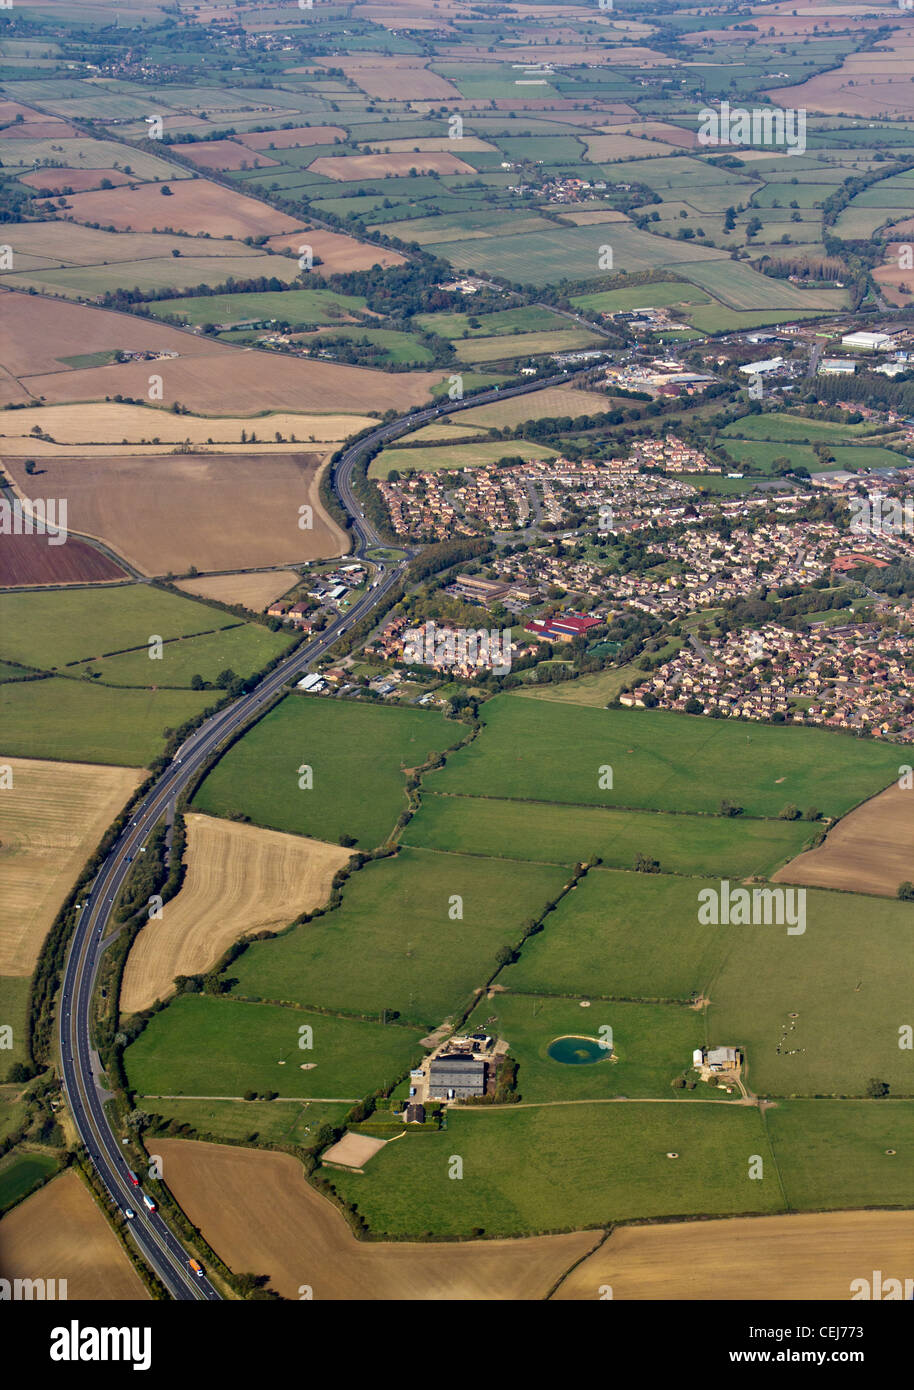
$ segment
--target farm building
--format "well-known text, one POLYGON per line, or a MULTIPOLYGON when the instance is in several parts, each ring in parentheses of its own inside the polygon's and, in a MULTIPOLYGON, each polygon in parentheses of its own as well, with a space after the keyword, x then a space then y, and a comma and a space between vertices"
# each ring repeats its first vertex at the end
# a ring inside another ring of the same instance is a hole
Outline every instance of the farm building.
POLYGON ((428 1098, 434 1100, 460 1100, 483 1095, 486 1089, 487 1065, 484 1060, 474 1058, 471 1054, 454 1053, 436 1058, 430 1063, 429 1072, 428 1098))

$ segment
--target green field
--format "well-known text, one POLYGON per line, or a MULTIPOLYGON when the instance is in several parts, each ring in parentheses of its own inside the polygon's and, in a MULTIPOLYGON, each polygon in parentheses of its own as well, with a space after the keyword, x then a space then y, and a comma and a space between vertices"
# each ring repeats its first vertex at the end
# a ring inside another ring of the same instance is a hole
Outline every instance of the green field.
POLYGON ((369 478, 386 478, 392 470, 405 473, 476 467, 494 463, 505 457, 518 457, 526 459, 556 458, 558 451, 546 445, 528 443, 516 440, 481 442, 452 446, 448 444, 437 446, 384 449, 369 465, 369 478))
MULTIPOLYGON (((145 292, 171 290, 176 293, 200 285, 221 286, 232 277, 245 279, 251 276, 267 274, 289 284, 297 280, 299 273, 298 263, 283 257, 248 256, 238 255, 233 258, 199 255, 182 255, 179 259, 170 256, 132 262, 120 258, 112 264, 106 264, 10 273, 2 277, 3 283, 16 288, 63 295, 68 298, 90 299, 109 291, 138 288, 145 292)), ((192 299, 185 301, 168 300, 148 305, 152 311, 173 312, 165 309, 166 304, 181 302, 204 305, 205 299, 192 299)), ((287 297, 277 293, 276 298, 287 297)))
POLYGON ((260 670, 289 647, 294 638, 289 633, 274 633, 259 624, 247 623, 208 635, 185 637, 163 643, 161 659, 151 659, 148 648, 82 664, 73 669, 76 674, 97 673, 100 682, 117 686, 152 687, 189 687, 194 674, 212 683, 223 670, 230 669, 240 676, 246 677, 260 670))
POLYGON ((910 959, 914 934, 914 907, 907 903, 810 889, 806 899, 806 933, 788 938, 783 926, 723 927, 718 930, 735 938, 710 986, 709 1031, 719 1038, 736 1039, 748 1049, 748 1084, 758 1094, 863 1096, 870 1077, 888 1081, 892 1095, 914 1096, 911 1053, 899 1047, 899 1026, 909 1022, 910 984, 898 962, 910 959))
POLYGON ((505 334, 492 337, 458 338, 453 341, 459 360, 475 364, 525 357, 540 356, 549 353, 566 352, 592 346, 603 341, 597 334, 585 329, 567 328, 537 333, 505 334))
POLYGON ((758 1111, 717 1104, 640 1104, 635 1102, 452 1111, 446 1132, 407 1136, 376 1154, 363 1175, 325 1171, 335 1188, 357 1206, 373 1232, 403 1237, 433 1231, 438 1235, 467 1235, 480 1228, 490 1237, 597 1226, 631 1218, 782 1211, 783 1200, 758 1111), (766 1159, 763 1180, 748 1181, 746 1160, 751 1153, 766 1159), (449 1178, 452 1154, 463 1159, 462 1181, 449 1178))
POLYGON ((889 784, 897 774, 898 754, 888 746, 818 730, 710 720, 662 711, 599 710, 501 695, 486 704, 481 712, 484 730, 469 746, 454 753, 434 781, 435 791, 542 801, 666 810, 718 812, 721 797, 742 804, 747 816, 776 816, 787 803, 795 802, 803 810, 813 805, 827 815, 839 815, 889 784), (600 789, 601 767, 613 768, 613 790, 600 789))
POLYGON ((610 223, 586 227, 553 226, 546 230, 527 231, 517 236, 503 233, 514 229, 507 228, 483 239, 452 240, 437 243, 434 252, 462 270, 473 269, 479 273, 496 273, 514 282, 538 287, 555 284, 563 280, 586 280, 606 276, 607 266, 601 263, 601 247, 609 245, 613 254, 612 269, 614 273, 629 273, 666 268, 677 268, 684 263, 700 262, 710 279, 701 283, 702 289, 713 285, 718 266, 727 267, 731 264, 723 252, 714 252, 692 243, 652 236, 624 223, 610 223))
POLYGON ((682 304, 711 304, 709 297, 688 283, 665 281, 574 296, 571 302, 575 307, 602 313, 618 313, 646 307, 666 307, 682 304))
POLYGON ((491 337, 510 334, 543 332, 564 327, 568 321, 544 308, 526 306, 521 308, 483 314, 476 316, 469 312, 446 311, 416 316, 415 322, 425 329, 444 338, 459 340, 465 337, 491 337))
POLYGON ((274 940, 252 945, 230 969, 239 993, 247 997, 320 1006, 350 1012, 379 1014, 382 1008, 396 1010, 407 1019, 434 1027, 471 1000, 473 988, 483 986, 497 968, 496 953, 520 939, 525 921, 539 915, 546 903, 557 896, 568 876, 560 868, 472 858, 406 848, 393 857, 366 866, 345 883, 342 906, 274 940))
POLYGON ((899 1206, 909 1209, 914 1185, 914 1103, 888 1100, 853 1101, 809 1100, 782 1100, 765 1112, 768 1135, 791 1207, 796 1210, 899 1206), (895 1155, 884 1152, 895 1148, 895 1155))
POLYGON ((823 442, 831 445, 846 439, 872 434, 872 426, 865 423, 845 424, 835 421, 811 419, 785 412, 765 411, 756 414, 749 414, 725 426, 720 432, 721 436, 760 441, 811 443, 823 442))
MULTIPOLYGON (((365 300, 360 296, 351 296, 324 289, 294 289, 287 291, 211 295, 163 300, 150 305, 150 312, 156 317, 177 316, 190 325, 233 324, 251 320, 277 319, 294 325, 319 326, 339 321, 356 310, 365 310, 365 300)), ((269 272, 259 265, 254 273, 279 274, 282 279, 296 279, 299 273, 297 262, 273 256, 278 271, 271 265, 269 272), (287 276, 284 271, 295 272, 287 276)))
MULTIPOLYGON (((188 1124, 195 1132, 213 1134, 227 1140, 290 1143, 308 1147, 313 1143, 320 1127, 325 1124, 340 1126, 351 1107, 348 1102, 326 1103, 298 1100, 291 1102, 278 1101, 186 1100, 158 1100, 148 1102, 148 1110, 178 1124, 188 1124)), ((280 1089, 279 1082, 273 1082, 269 1089, 280 1089)))
POLYGON ((596 1001, 583 1010, 579 1001, 508 993, 480 1002, 466 1026, 507 1041, 510 1056, 518 1062, 517 1091, 523 1103, 608 1099, 617 1097, 710 1098, 714 1093, 702 1085, 695 1092, 671 1090, 671 1081, 691 1066, 692 1050, 705 1044, 705 1029, 702 1014, 681 1005, 596 1001), (578 1036, 612 1041, 605 1060, 581 1065, 565 1064, 548 1056, 548 1048, 556 1039, 578 1036), (599 1030, 611 1028, 611 1036, 599 1030))
POLYGON ((464 725, 445 722, 440 715, 420 710, 290 696, 233 746, 205 780, 194 798, 194 808, 212 815, 244 814, 259 825, 335 841, 348 834, 364 849, 381 844, 393 830, 398 815, 405 809, 405 770, 425 763, 431 754, 452 746, 467 732, 464 725), (299 768, 311 767, 313 785, 309 790, 299 787, 299 768))
POLYGON ((8 659, 42 669, 57 669, 80 660, 146 646, 154 634, 166 639, 219 629, 234 621, 230 615, 201 603, 143 584, 116 587, 6 593, 0 596, 0 652, 8 659))
MULTIPOLYGON (((405 844, 454 852, 571 865, 598 855, 607 866, 631 869, 639 852, 659 861, 663 873, 694 874, 768 875, 802 849, 813 833, 809 823, 621 810, 512 801, 464 796, 437 796, 425 790, 421 809, 402 833, 405 844)), ((434 774, 428 784, 434 788, 434 774)))
MULTIPOLYGON (((277 1091, 281 1097, 315 1097, 341 1101, 358 1099, 380 1085, 393 1084, 421 1055, 418 1031, 401 1025, 337 1018, 330 1015, 198 995, 183 995, 155 1015, 143 1033, 125 1051, 125 1066, 131 1083, 143 1096, 170 1095, 241 1097, 248 1090, 277 1091), (302 1049, 299 1042, 308 1038, 299 1029, 311 1027, 313 1047, 302 1049)), ((151 1100, 144 1103, 152 1110, 156 1108, 151 1100)))
POLYGON ((49 1178, 57 1169, 59 1165, 57 1159, 50 1155, 29 1152, 12 1155, 0 1165, 0 1214, 14 1205, 49 1178))
MULTIPOLYGON (((12 1027, 12 1048, 0 1053, 0 1083, 4 1082, 12 1064, 26 1060, 26 1034, 30 981, 28 977, 0 976, 0 1024, 12 1027)), ((9 752, 4 742, 5 752, 9 752)))
POLYGON ((143 767, 162 752, 166 729, 176 728, 215 702, 217 696, 211 692, 117 689, 95 686, 80 680, 50 678, 46 680, 0 684, 0 720, 2 724, 4 750, 8 755, 143 767))
POLYGON ((729 307, 736 310, 799 309, 838 312, 847 305, 847 295, 845 290, 805 290, 787 281, 760 274, 744 263, 727 258, 710 264, 703 262, 690 265, 681 272, 692 282, 720 299, 729 307))
MULTIPOLYGON (((580 997, 688 1001, 694 993, 701 993, 716 974, 737 930, 698 923, 698 893, 708 881, 597 868, 591 871, 545 920, 544 930, 525 941, 518 962, 505 968, 498 981, 512 991, 580 997)), ((778 928, 783 941, 793 946, 797 938, 789 938, 778 928)))

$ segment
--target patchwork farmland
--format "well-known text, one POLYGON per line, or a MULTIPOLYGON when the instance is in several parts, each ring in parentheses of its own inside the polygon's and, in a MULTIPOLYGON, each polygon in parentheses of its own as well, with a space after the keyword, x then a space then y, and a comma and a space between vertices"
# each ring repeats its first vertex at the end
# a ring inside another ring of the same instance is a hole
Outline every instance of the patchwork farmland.
MULTIPOLYGON (((864 1273, 869 1302, 907 1290, 912 1138, 910 986, 914 565, 907 505, 914 481, 912 12, 764 0, 747 15, 714 0, 696 9, 359 0, 349 7, 49 0, 0 10, 0 881, 0 1278, 66 1277, 71 1300, 664 1301, 674 1366, 679 1302, 847 1299, 864 1273)), ((743 1341, 737 1312, 704 1360, 732 1360, 743 1341)), ((889 1352, 884 1318, 865 1358, 889 1352)))

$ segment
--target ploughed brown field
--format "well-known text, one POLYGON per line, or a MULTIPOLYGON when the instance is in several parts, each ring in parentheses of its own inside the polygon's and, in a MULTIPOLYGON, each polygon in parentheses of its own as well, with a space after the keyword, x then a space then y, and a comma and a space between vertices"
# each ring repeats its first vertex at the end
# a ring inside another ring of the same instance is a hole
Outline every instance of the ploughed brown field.
MULTIPOLYGON (((42 493, 68 499, 68 524, 75 530, 101 540, 146 574, 186 573, 192 565, 204 570, 280 565, 343 554, 346 539, 340 528, 325 515, 320 504, 318 482, 321 459, 312 453, 241 454, 135 455, 42 458, 42 493), (312 507, 312 528, 299 528, 300 506, 312 507)), ((25 475, 23 459, 5 458, 5 468, 25 495, 33 480, 25 475)))
MULTIPOLYGON (((47 404, 99 401, 119 394, 140 401, 147 400, 152 375, 160 379, 161 397, 156 404, 167 410, 177 402, 195 414, 221 416, 228 408, 232 415, 259 414, 264 411, 382 412, 391 407, 398 411, 428 401, 432 387, 442 379, 442 371, 388 374, 379 370, 229 347, 223 352, 152 361, 133 361, 123 364, 54 372, 25 378, 23 383, 36 396, 44 396, 47 404)), ((148 436, 157 434, 152 418, 148 436)), ((264 434, 270 422, 262 422, 264 434)))
POLYGON ((150 231, 171 229, 191 233, 208 232, 215 237, 231 237, 242 239, 247 236, 270 235, 294 229, 302 219, 281 212, 262 202, 202 178, 176 180, 172 183, 147 183, 134 188, 79 194, 70 199, 64 215, 78 222, 95 223, 118 230, 150 231), (170 195, 163 193, 165 187, 171 190, 170 195))
MULTIPOLYGON (((186 357, 203 353, 224 356, 234 351, 229 346, 205 342, 198 336, 131 315, 0 289, 0 363, 12 377, 26 378, 42 373, 69 374, 65 358, 112 350, 160 352, 175 351, 186 357)), ((157 367, 145 362, 146 378, 157 367)))
POLYGON ((307 1184, 300 1164, 288 1154, 157 1137, 156 1148, 163 1158, 166 1182, 178 1202, 214 1250, 235 1271, 255 1270, 270 1275, 271 1286, 286 1298, 298 1301, 306 1284, 316 1299, 417 1300, 543 1300, 564 1272, 596 1245, 597 1233, 584 1232, 510 1240, 490 1240, 472 1243, 390 1243, 357 1241, 336 1207, 307 1184))
MULTIPOLYGON (((91 583, 123 579, 127 577, 126 572, 105 555, 85 542, 69 535, 63 544, 50 545, 48 536, 30 535, 0 535, 0 587, 91 583)), ((37 491, 31 478, 32 490, 37 491)))
POLYGON ((201 168, 217 170, 238 170, 242 168, 263 168, 276 166, 280 162, 262 153, 252 151, 235 141, 225 139, 210 141, 200 141, 181 146, 181 153, 194 164, 201 168))
POLYGON ((129 177, 119 170, 105 169, 67 168, 63 169, 46 169, 20 176, 20 181, 37 190, 58 194, 68 187, 76 192, 100 189, 104 178, 116 185, 122 185, 129 182, 129 177))
POLYGON ((320 907, 329 897, 333 876, 352 857, 349 850, 324 842, 193 813, 187 815, 186 878, 177 897, 165 905, 161 920, 151 920, 141 929, 131 949, 123 977, 120 1004, 125 1014, 141 1011, 173 993, 175 976, 204 974, 238 938, 266 930, 281 930, 302 913, 320 907))
POLYGON ((10 1211, 0 1222, 0 1277, 8 1279, 23 1278, 66 1279, 68 1300, 138 1301, 149 1298, 147 1290, 80 1177, 72 1169, 60 1175, 10 1211))
POLYGON ((795 857, 773 875, 775 881, 894 897, 901 882, 914 880, 914 789, 894 785, 843 817, 830 831, 822 844, 795 857))
POLYGON ((870 1278, 874 1269, 882 1270, 885 1277, 910 1278, 914 1212, 853 1211, 849 1212, 782 1215, 647 1226, 618 1227, 595 1253, 572 1270, 553 1296, 558 1300, 600 1300, 609 1285, 614 1300, 850 1300, 852 1279, 870 1278))

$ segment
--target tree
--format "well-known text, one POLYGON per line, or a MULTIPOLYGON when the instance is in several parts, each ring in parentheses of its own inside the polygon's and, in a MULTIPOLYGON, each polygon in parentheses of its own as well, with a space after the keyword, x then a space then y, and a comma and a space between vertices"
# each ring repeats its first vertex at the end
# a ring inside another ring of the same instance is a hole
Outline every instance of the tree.
POLYGON ((890 1088, 888 1083, 883 1080, 876 1078, 870 1078, 867 1083, 865 1088, 866 1094, 869 1098, 883 1098, 888 1096, 890 1088))
POLYGON ((898 886, 897 893, 897 899, 904 901, 910 901, 914 900, 914 884, 910 881, 904 881, 898 886))
POLYGON ((26 474, 30 476, 34 474, 36 470, 36 465, 35 460, 31 459, 26 460, 24 465, 26 474))
POLYGON ((782 808, 779 814, 779 819, 790 821, 794 821, 799 819, 801 814, 799 809, 794 803, 789 803, 782 808))
POLYGON ((726 798, 720 800, 720 813, 722 816, 733 817, 739 816, 743 812, 743 807, 733 802, 726 798))

